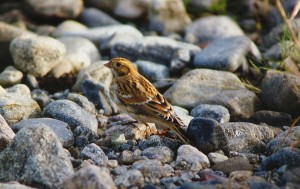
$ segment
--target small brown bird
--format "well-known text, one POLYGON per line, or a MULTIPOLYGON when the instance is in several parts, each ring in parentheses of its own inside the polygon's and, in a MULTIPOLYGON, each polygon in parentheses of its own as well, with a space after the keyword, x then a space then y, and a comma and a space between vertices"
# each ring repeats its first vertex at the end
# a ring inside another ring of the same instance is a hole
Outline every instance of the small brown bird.
POLYGON ((130 61, 124 58, 113 58, 107 63, 103 65, 110 68, 113 74, 113 79, 110 88, 110 93, 112 98, 121 110, 129 115, 138 121, 155 123, 158 126, 164 129, 169 129, 173 130, 175 134, 179 137, 182 142, 188 144, 189 142, 183 129, 184 125, 182 121, 175 112, 170 104, 157 90, 148 80, 138 73, 137 69, 133 65, 130 61))

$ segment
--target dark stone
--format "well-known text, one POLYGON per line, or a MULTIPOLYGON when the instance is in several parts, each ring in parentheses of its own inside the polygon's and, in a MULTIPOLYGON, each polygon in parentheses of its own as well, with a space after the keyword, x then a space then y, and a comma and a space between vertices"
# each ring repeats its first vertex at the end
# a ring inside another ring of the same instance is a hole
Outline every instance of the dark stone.
POLYGON ((215 171, 221 171, 228 175, 232 172, 235 171, 239 171, 243 170, 252 171, 253 168, 247 159, 242 157, 233 157, 221 162, 215 164, 212 168, 215 171))
POLYGON ((261 110, 254 113, 249 119, 250 122, 257 124, 261 123, 265 123, 272 126, 279 126, 277 127, 287 126, 291 124, 291 115, 283 112, 278 112, 265 110, 261 110))

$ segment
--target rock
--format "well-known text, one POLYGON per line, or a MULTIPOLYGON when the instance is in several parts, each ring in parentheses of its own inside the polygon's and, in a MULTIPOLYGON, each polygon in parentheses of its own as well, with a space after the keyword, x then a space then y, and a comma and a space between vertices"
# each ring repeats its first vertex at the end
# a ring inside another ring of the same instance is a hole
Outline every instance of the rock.
POLYGON ((180 141, 174 140, 170 138, 165 137, 161 137, 157 135, 152 135, 148 137, 147 140, 141 140, 138 145, 139 149, 143 150, 150 147, 161 146, 165 146, 169 148, 173 151, 176 151, 182 143, 180 141))
POLYGON ((148 79, 153 82, 154 81, 161 80, 165 79, 169 77, 169 70, 167 66, 158 64, 153 62, 148 61, 144 61, 140 60, 135 62, 137 66, 139 73, 148 79))
POLYGON ((285 131, 280 133, 273 139, 267 143, 267 152, 269 153, 273 153, 280 149, 284 147, 289 147, 295 144, 299 141, 300 133, 300 126, 295 126, 291 128, 289 128, 285 131))
POLYGON ((148 124, 140 123, 135 123, 133 124, 118 124, 109 128, 108 129, 104 131, 106 136, 109 138, 115 138, 123 134, 127 140, 137 140, 145 138, 148 136, 157 132, 157 130, 154 123, 146 123, 148 124))
POLYGON ((10 145, 5 150, 0 153, 0 179, 2 182, 13 181, 17 180, 23 183, 36 186, 40 188, 62 188, 61 184, 65 179, 73 174, 73 168, 69 156, 63 148, 58 138, 49 127, 32 125, 23 129, 18 132, 10 145))
POLYGON ((70 18, 75 18, 79 15, 83 8, 83 1, 81 0, 65 0, 59 1, 61 0, 47 1, 29 0, 25 0, 27 6, 31 12, 41 16, 48 17, 70 18))
POLYGON ((132 152, 133 151, 126 150, 122 151, 122 153, 120 155, 119 161, 123 164, 127 165, 128 163, 128 165, 133 163, 137 161, 147 159, 146 157, 142 157, 141 154, 141 150, 137 149, 132 152))
POLYGON ((217 152, 212 152, 208 154, 208 158, 212 164, 214 164, 219 163, 228 159, 228 157, 221 153, 217 152))
POLYGON ((117 187, 122 188, 127 188, 135 186, 138 187, 143 187, 144 185, 144 180, 143 176, 140 171, 136 170, 128 170, 121 175, 117 176, 114 181, 117 187))
POLYGON ((290 125, 292 121, 291 116, 292 115, 282 112, 278 112, 265 110, 261 110, 256 112, 249 118, 249 122, 251 122, 255 124, 265 123, 268 125, 275 126, 279 127, 286 126, 290 125))
POLYGON ((164 94, 164 96, 171 104, 179 106, 187 109, 191 109, 200 104, 210 104, 221 105, 227 108, 230 114, 232 120, 238 120, 250 117, 259 107, 260 109, 261 104, 257 96, 252 92, 246 89, 243 83, 239 80, 237 76, 231 73, 222 71, 218 71, 206 69, 195 69, 188 72, 175 82, 173 86, 168 89, 164 94))
POLYGON ((95 27, 102 26, 111 25, 122 24, 104 12, 98 9, 94 8, 85 8, 81 13, 80 18, 79 16, 80 21, 89 27, 95 27))
POLYGON ((38 89, 33 89, 31 92, 32 99, 34 99, 39 105, 41 109, 45 109, 44 108, 47 104, 49 102, 50 98, 48 95, 48 92, 44 90, 38 89))
POLYGON ((283 72, 279 72, 274 70, 268 70, 261 84, 261 99, 271 110, 280 111, 293 114, 294 115, 298 115, 300 112, 300 91, 295 90, 300 87, 300 80, 297 76, 283 72))
POLYGON ((85 96, 79 94, 73 93, 69 93, 67 97, 65 98, 74 102, 88 112, 95 115, 97 114, 97 111, 94 104, 88 100, 85 96))
POLYGON ((251 123, 243 122, 231 122, 222 124, 221 125, 229 139, 229 141, 228 146, 230 151, 245 152, 249 152, 253 153, 264 152, 266 148, 266 143, 270 141, 270 140, 274 138, 274 131, 270 128, 268 126, 262 125, 256 125, 251 123))
POLYGON ((149 159, 156 159, 162 162, 163 163, 169 163, 173 161, 174 155, 173 151, 167 147, 163 146, 157 146, 155 147, 151 147, 147 148, 142 151, 141 155, 147 157, 149 159))
POLYGON ((227 38, 214 41, 201 51, 202 52, 197 53, 194 59, 193 64, 196 68, 207 68, 216 70, 220 70, 232 72, 236 71, 239 67, 248 68, 247 57, 250 53, 254 59, 261 60, 261 55, 258 49, 254 43, 247 37, 241 36, 236 36, 234 37, 227 37, 227 38))
POLYGON ((8 93, 12 93, 17 95, 21 95, 25 97, 31 98, 31 94, 30 90, 26 85, 22 84, 17 84, 11 87, 7 88, 6 87, 6 92, 8 93))
POLYGON ((10 127, 6 122, 2 116, 1 115, 0 113, 0 152, 6 148, 11 142, 15 136, 15 134, 10 127))
POLYGON ((200 46, 205 46, 210 43, 217 40, 235 36, 244 36, 244 32, 241 29, 230 17, 226 16, 206 16, 208 17, 203 17, 196 20, 189 25, 185 28, 185 35, 192 35, 196 37, 196 43, 200 44, 200 46))
POLYGON ((299 187, 299 173, 300 167, 296 167, 292 168, 286 171, 283 176, 283 180, 287 181, 286 182, 286 185, 284 186, 288 187, 295 188, 299 187))
POLYGON ((83 159, 91 159, 95 164, 96 165, 102 165, 104 161, 108 160, 108 158, 101 148, 95 144, 93 143, 92 143, 88 145, 84 147, 84 148, 80 153, 80 157, 83 159))
POLYGON ((150 4, 149 17, 149 29, 161 33, 166 34, 175 32, 179 32, 183 30, 185 26, 191 22, 191 20, 186 12, 182 1, 178 0, 152 0, 150 4))
POLYGON ((206 155, 204 154, 196 148, 192 146, 188 145, 183 145, 181 146, 180 146, 177 152, 177 156, 176 161, 178 163, 182 161, 186 161, 187 163, 192 165, 193 164, 199 163, 204 168, 206 168, 210 166, 210 163, 206 155))
POLYGON ((77 126, 81 126, 86 127, 90 129, 94 132, 97 133, 98 124, 97 120, 95 116, 86 111, 75 103, 71 101, 67 100, 57 100, 53 102, 52 102, 45 107, 44 110, 44 116, 46 116, 66 122, 71 128, 73 131, 77 126))
POLYGON ((262 188, 269 189, 278 189, 280 188, 273 184, 272 184, 261 177, 255 176, 251 176, 253 177, 249 177, 247 181, 248 185, 250 189, 262 188))
POLYGON ((7 183, 0 183, 0 188, 3 189, 34 189, 36 188, 32 188, 21 184, 15 181, 7 183))
POLYGON ((73 90, 78 91, 82 91, 84 95, 85 96, 94 104, 97 109, 102 109, 106 115, 110 115, 113 113, 117 113, 117 107, 114 102, 111 98, 109 92, 109 88, 112 77, 112 75, 111 71, 107 68, 103 66, 104 62, 95 62, 95 63, 79 72, 76 83, 73 87, 73 90))
POLYGON ((228 111, 225 107, 219 105, 201 104, 191 110, 191 116, 196 117, 210 118, 215 120, 221 123, 229 122, 230 118, 230 115, 228 111))
POLYGON ((269 60, 278 61, 279 61, 289 56, 295 57, 293 56, 295 55, 297 50, 293 48, 294 44, 292 41, 283 41, 278 43, 277 43, 268 49, 267 50, 263 55, 264 58, 269 60))
POLYGON ((12 55, 16 68, 22 71, 22 72, 29 73, 37 77, 42 77, 46 75, 50 70, 56 66, 62 58, 65 53, 65 48, 64 44, 57 40, 53 38, 44 36, 39 36, 23 35, 16 38, 11 42, 10 47, 10 51, 12 55))
POLYGON ((155 178, 159 178, 167 176, 168 176, 175 171, 168 166, 163 166, 161 162, 158 160, 141 160, 132 164, 132 169, 135 169, 140 171, 144 177, 155 178))
POLYGON ((261 164, 260 165, 262 170, 270 170, 272 169, 281 167, 283 165, 287 165, 288 168, 299 167, 300 163, 300 149, 288 147, 284 147, 275 152, 268 157, 262 160, 261 164))
MULTIPOLYGON (((189 114, 188 110, 185 109, 178 106, 172 106, 177 115, 181 118, 183 122, 186 127, 188 126, 190 122, 193 118, 192 116, 189 116, 189 114)), ((186 129, 185 127, 184 129, 186 129)))
POLYGON ((182 70, 192 59, 196 53, 200 52, 200 48, 196 46, 191 44, 173 40, 173 39, 165 37, 151 36, 146 36, 148 37, 138 38, 122 37, 116 40, 113 44, 111 51, 111 55, 114 57, 123 57, 128 59, 132 61, 141 60, 145 60, 155 62, 169 66, 170 66, 171 71, 175 71, 182 70), (174 65, 172 65, 172 60, 173 62, 174 65))
POLYGON ((13 93, 1 93, 0 96, 0 113, 4 118, 7 122, 8 124, 12 124, 24 119, 39 117, 41 115, 41 111, 39 106, 36 101, 26 96, 21 95, 13 93))
POLYGON ((235 171, 241 171, 243 170, 248 171, 252 171, 253 168, 252 167, 246 158, 238 157, 233 157, 221 162, 215 164, 212 168, 215 171, 221 171, 228 175, 232 172, 235 171))
POLYGON ((32 36, 36 35, 34 34, 29 31, 27 31, 23 29, 10 24, 4 22, 0 22, 0 41, 3 42, 9 42, 15 38, 16 38, 22 35, 34 35, 32 36))
POLYGON ((128 19, 137 19, 148 13, 148 9, 150 8, 150 1, 146 0, 124 0, 122 1, 117 1, 117 3, 114 7, 113 5, 114 13, 114 14, 120 17, 128 19))
POLYGON ((70 129, 69 125, 66 123, 55 119, 49 118, 37 118, 33 119, 26 119, 16 123, 11 126, 11 128, 16 132, 20 132, 18 131, 24 128, 29 127, 33 125, 40 126, 46 126, 52 129, 53 131, 57 136, 64 148, 65 147, 69 147, 73 145, 74 141, 74 137, 72 132, 70 129))
POLYGON ((19 71, 12 66, 7 66, 0 74, 0 85, 4 87, 9 87, 20 83, 23 77, 23 73, 19 71))
POLYGON ((206 118, 202 118, 198 117, 200 118, 194 118, 190 123, 187 130, 187 135, 188 137, 191 141, 194 146, 198 148, 201 152, 206 153, 214 152, 214 151, 222 149, 223 150, 227 151, 228 146, 228 138, 223 129, 218 122, 212 119, 206 118))
POLYGON ((66 189, 95 189, 99 188, 104 189, 115 189, 117 188, 113 181, 112 177, 111 176, 107 170, 103 168, 100 168, 94 165, 89 165, 87 166, 82 168, 78 171, 71 177, 65 180, 63 184, 63 188, 66 189))
POLYGON ((83 31, 88 30, 88 27, 76 21, 72 20, 67 20, 63 22, 58 25, 55 30, 54 30, 52 35, 57 38, 61 37, 64 33, 75 31, 83 31))
POLYGON ((93 142, 95 142, 94 141, 96 137, 96 133, 90 129, 86 127, 82 126, 77 126, 74 131, 74 146, 80 147, 84 147, 89 144, 93 142))

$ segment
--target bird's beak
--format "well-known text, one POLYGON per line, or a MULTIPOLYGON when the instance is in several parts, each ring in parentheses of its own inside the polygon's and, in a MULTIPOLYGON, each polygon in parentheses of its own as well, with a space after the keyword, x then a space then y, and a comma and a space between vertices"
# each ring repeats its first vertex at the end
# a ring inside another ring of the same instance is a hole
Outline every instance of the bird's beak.
POLYGON ((112 62, 111 61, 105 64, 104 65, 105 67, 110 68, 112 67, 112 62))

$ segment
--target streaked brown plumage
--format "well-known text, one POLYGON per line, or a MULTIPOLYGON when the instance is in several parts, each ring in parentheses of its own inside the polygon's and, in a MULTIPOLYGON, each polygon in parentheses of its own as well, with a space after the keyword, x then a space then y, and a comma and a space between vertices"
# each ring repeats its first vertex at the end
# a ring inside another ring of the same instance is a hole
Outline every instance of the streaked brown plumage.
POLYGON ((152 122, 156 124, 156 125, 165 129, 169 129, 173 130, 175 134, 179 137, 181 141, 185 143, 189 143, 189 140, 186 138, 185 133, 182 128, 185 125, 175 112, 170 104, 157 90, 148 80, 138 73, 136 69, 130 61, 124 58, 113 58, 107 64, 103 64, 107 67, 110 68, 113 74, 113 80, 110 89, 112 97, 121 110, 128 114, 132 117, 138 121, 147 122, 152 122))

